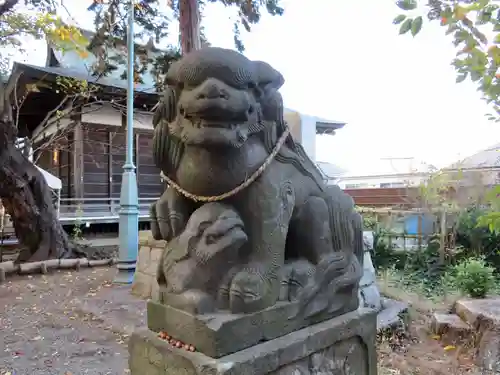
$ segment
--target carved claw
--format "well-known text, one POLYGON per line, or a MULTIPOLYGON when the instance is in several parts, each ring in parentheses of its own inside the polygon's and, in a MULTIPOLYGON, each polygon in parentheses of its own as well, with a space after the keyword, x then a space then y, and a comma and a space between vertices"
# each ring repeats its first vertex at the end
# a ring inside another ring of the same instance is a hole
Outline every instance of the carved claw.
POLYGON ((152 233, 155 239, 162 239, 168 241, 181 234, 185 227, 188 218, 191 213, 191 210, 186 200, 173 189, 169 187, 162 195, 158 201, 154 203, 151 209, 151 215, 152 233))
POLYGON ((266 266, 254 265, 245 268, 236 274, 232 281, 229 295, 230 309, 232 313, 250 313, 264 309, 275 304, 279 297, 280 279, 276 278, 273 279, 269 278, 269 273, 265 272, 266 266))
POLYGON ((169 215, 169 210, 167 196, 166 198, 165 193, 159 200, 152 205, 151 210, 151 229, 154 240, 165 240, 169 241, 172 236, 172 229, 170 224, 169 215))
POLYGON ((314 275, 315 267, 311 263, 306 260, 298 260, 291 263, 292 270, 289 277, 288 284, 288 301, 294 301, 298 299, 298 297, 303 289, 310 281, 314 275))
POLYGON ((186 311, 192 314, 205 314, 210 313, 215 311, 215 307, 213 298, 206 293, 202 291, 193 289, 190 289, 185 291, 180 294, 174 294, 170 293, 165 296, 166 297, 165 302, 174 307, 181 310, 186 311))
POLYGON ((219 309, 224 310, 230 310, 230 290, 232 281, 235 276, 240 270, 242 268, 235 266, 230 269, 223 278, 219 286, 217 298, 217 305, 219 309))
POLYGON ((155 202, 151 205, 150 210, 150 221, 151 231, 152 235, 155 240, 161 240, 162 236, 160 228, 157 217, 156 208, 156 202, 155 202))

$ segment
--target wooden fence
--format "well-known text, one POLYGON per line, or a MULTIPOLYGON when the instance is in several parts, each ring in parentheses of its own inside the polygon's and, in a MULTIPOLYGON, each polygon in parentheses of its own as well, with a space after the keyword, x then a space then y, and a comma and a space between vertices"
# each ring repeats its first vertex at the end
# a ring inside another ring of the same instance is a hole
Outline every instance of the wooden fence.
POLYGON ((343 190, 354 199, 356 205, 364 207, 394 207, 408 209, 416 207, 418 204, 418 188, 364 188, 362 189, 345 189, 343 190))

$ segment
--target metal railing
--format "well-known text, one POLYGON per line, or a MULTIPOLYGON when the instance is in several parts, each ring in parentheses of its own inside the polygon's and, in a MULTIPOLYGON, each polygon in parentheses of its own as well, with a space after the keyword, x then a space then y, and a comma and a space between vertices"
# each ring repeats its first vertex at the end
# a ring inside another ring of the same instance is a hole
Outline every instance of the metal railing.
MULTIPOLYGON (((73 198, 61 198, 59 208, 59 220, 64 225, 87 225, 94 224, 117 223, 119 219, 119 213, 120 207, 119 198, 85 198, 81 199, 73 198)), ((6 244, 9 238, 13 238, 14 230, 9 215, 0 210, 0 237, 4 240, 3 243, 6 244)), ((150 208, 152 203, 159 198, 139 198, 139 221, 148 221, 150 217, 150 208)))
MULTIPOLYGON (((119 198, 61 198, 59 210, 59 218, 62 224, 66 225, 71 224, 81 224, 108 223, 117 222, 119 218, 119 213, 120 205, 119 198)), ((139 198, 139 221, 145 221, 149 220, 150 214, 150 205, 159 198, 139 198)))

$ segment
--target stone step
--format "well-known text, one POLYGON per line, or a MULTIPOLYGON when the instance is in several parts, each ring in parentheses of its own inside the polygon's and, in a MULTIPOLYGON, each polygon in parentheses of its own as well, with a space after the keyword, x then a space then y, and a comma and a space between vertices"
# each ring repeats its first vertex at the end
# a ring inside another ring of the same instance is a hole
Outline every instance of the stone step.
POLYGON ((433 314, 431 322, 431 329, 434 334, 439 335, 444 343, 452 345, 459 345, 470 344, 473 332, 472 327, 461 319, 457 314, 436 313, 433 314))
POLYGON ((486 370, 492 371, 496 374, 500 373, 500 298, 473 299, 463 299, 456 302, 454 308, 455 313, 472 328, 471 339, 474 343, 476 350, 476 364, 486 370))

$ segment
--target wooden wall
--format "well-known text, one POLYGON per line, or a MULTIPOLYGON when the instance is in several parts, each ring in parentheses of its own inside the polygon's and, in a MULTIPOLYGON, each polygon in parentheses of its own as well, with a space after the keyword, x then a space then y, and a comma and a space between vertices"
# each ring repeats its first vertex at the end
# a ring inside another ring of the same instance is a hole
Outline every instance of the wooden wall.
MULTIPOLYGON (((92 126, 87 126, 84 131, 84 168, 83 172, 84 186, 84 198, 104 198, 108 197, 119 198, 126 150, 126 135, 123 129, 92 126)), ((134 161, 138 182, 138 192, 140 198, 158 198, 165 189, 160 178, 160 171, 154 164, 152 157, 152 132, 136 131, 134 137, 134 161)))
POLYGON ((146 134, 137 134, 136 139, 136 147, 139 151, 135 156, 135 163, 137 167, 138 174, 137 175, 138 179, 139 193, 141 197, 148 198, 157 198, 162 194, 165 189, 165 186, 160 177, 160 172, 154 162, 152 153, 153 141, 152 133, 146 134))
POLYGON ((367 207, 390 207, 411 208, 418 204, 418 188, 367 188, 365 189, 344 189, 344 191, 354 199, 356 205, 367 207))
MULTIPOLYGON (((38 156, 38 165, 61 179, 62 183, 61 198, 79 198, 92 199, 113 198, 118 199, 120 195, 123 166, 125 162, 125 133, 123 128, 82 124, 67 137, 56 144, 51 144, 40 149, 34 157, 38 156), (53 154, 57 148, 57 157, 53 154)), ((138 181, 138 192, 140 198, 158 198, 163 192, 165 187, 160 178, 160 171, 154 164, 152 156, 152 132, 142 131, 137 131, 134 136, 134 160, 138 181)))
POLYGON ((83 125, 83 185, 82 189, 84 198, 109 198, 109 175, 108 171, 109 159, 109 145, 108 136, 109 132, 105 127, 89 126, 83 125))

